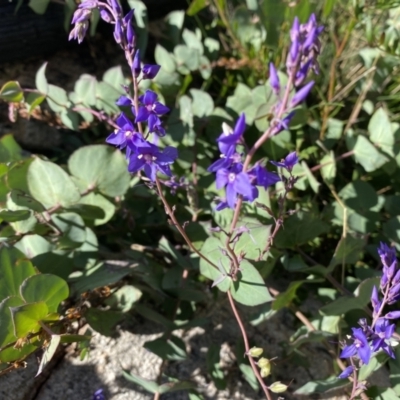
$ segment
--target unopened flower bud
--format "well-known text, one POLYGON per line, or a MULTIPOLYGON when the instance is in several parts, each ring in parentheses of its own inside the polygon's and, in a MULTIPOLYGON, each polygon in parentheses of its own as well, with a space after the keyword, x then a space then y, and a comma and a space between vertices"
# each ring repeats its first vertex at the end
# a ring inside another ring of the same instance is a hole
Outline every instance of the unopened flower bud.
POLYGON ((108 2, 113 9, 117 14, 120 14, 122 11, 119 3, 118 0, 108 0, 108 2))
POLYGON ((276 69, 273 63, 271 61, 270 65, 269 74, 270 72, 269 79, 270 85, 273 90, 275 94, 279 94, 280 90, 280 83, 278 74, 276 69))
POLYGON ((117 20, 115 24, 114 31, 114 38, 117 44, 120 44, 122 41, 122 29, 121 24, 119 20, 117 20))
POLYGON ((293 97, 290 102, 290 107, 292 107, 292 108, 296 106, 300 103, 304 101, 307 96, 310 92, 314 84, 314 81, 311 81, 308 83, 299 90, 293 97))
POLYGON ((89 20, 89 19, 91 15, 91 11, 87 9, 77 9, 74 13, 73 18, 71 22, 71 24, 81 23, 86 21, 89 20))
POLYGON ((252 357, 255 358, 256 358, 260 357, 263 352, 263 349, 261 348, 256 347, 252 347, 247 354, 252 357))
POLYGON ((257 365, 261 368, 264 368, 270 366, 270 362, 267 358, 261 357, 263 358, 260 358, 258 362, 257 361, 257 365))
POLYGON ((345 379, 349 377, 353 372, 354 371, 354 367, 350 365, 351 366, 346 367, 338 377, 340 379, 345 379))
POLYGON ((141 71, 140 54, 139 48, 135 54, 132 66, 132 72, 134 73, 135 77, 138 77, 140 75, 141 71))
POLYGON ((260 374, 263 379, 264 378, 270 375, 271 368, 270 367, 270 366, 262 368, 261 367, 260 374))
POLYGON ((100 8, 100 15, 101 19, 108 23, 111 23, 113 20, 111 15, 107 10, 102 8, 101 10, 100 8))
POLYGON ((160 69, 161 68, 160 65, 154 64, 145 64, 142 69, 142 73, 143 79, 152 79, 156 76, 160 69))
POLYGON ((273 393, 282 393, 286 391, 288 387, 287 385, 283 384, 279 381, 277 381, 270 385, 269 388, 273 393))
POLYGON ((388 313, 384 316, 384 318, 389 319, 399 319, 400 317, 400 311, 392 311, 388 313))

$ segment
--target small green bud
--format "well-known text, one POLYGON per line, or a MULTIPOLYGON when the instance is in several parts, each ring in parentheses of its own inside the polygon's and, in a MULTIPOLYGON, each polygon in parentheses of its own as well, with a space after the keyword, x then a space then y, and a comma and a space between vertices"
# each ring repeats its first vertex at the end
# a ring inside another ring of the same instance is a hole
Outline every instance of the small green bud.
POLYGON ((270 375, 270 371, 271 369, 269 364, 267 367, 265 367, 261 368, 260 373, 261 377, 264 378, 270 375))
POLYGON ((256 357, 254 358, 260 357, 263 352, 263 348, 253 347, 249 350, 248 355, 252 356, 250 357, 256 357))
POLYGON ((273 393, 282 393, 286 391, 288 387, 287 385, 283 384, 279 381, 277 381, 270 385, 269 388, 273 393))
POLYGON ((262 357, 262 359, 261 357, 257 363, 257 365, 261 368, 270 367, 270 361, 266 358, 262 357))

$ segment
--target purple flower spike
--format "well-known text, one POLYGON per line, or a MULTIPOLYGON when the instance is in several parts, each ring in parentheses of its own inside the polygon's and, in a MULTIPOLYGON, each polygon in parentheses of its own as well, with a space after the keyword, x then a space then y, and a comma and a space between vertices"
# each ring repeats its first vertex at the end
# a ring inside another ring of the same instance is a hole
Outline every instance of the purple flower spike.
POLYGON ((278 95, 280 91, 280 83, 278 74, 276 69, 273 63, 271 61, 270 66, 270 74, 269 79, 270 85, 274 92, 274 93, 278 95))
POLYGON ((158 148, 158 147, 146 141, 141 137, 136 137, 134 141, 129 142, 129 145, 132 151, 128 168, 128 172, 134 173, 143 169, 147 177, 154 182, 156 179, 157 170, 165 175, 172 176, 170 165, 178 158, 177 148, 167 146, 162 153, 158 148))
POLYGON ((134 73, 135 77, 138 77, 140 75, 141 71, 140 54, 140 50, 138 49, 135 54, 135 55, 132 66, 132 72, 134 73))
POLYGON ((270 163, 278 167, 284 168, 288 170, 288 171, 292 171, 293 167, 297 164, 299 160, 296 152, 295 151, 288 154, 285 159, 280 162, 270 161, 270 163))
POLYGON ((295 107, 302 102, 303 102, 310 92, 312 88, 314 85, 314 81, 310 81, 310 82, 301 88, 293 97, 290 102, 290 107, 293 108, 295 107))
POLYGON ((160 65, 155 64, 153 65, 149 64, 145 64, 142 69, 142 75, 143 79, 153 79, 158 73, 161 67, 160 65))
POLYGON ((339 358, 348 358, 353 356, 357 354, 364 364, 368 364, 371 356, 371 349, 368 342, 367 338, 364 333, 362 328, 352 328, 353 332, 353 344, 346 346, 342 351, 339 358))
POLYGON ((351 366, 346 367, 338 377, 339 379, 343 379, 347 378, 353 373, 354 369, 354 367, 350 365, 351 366))
POLYGON ((252 201, 255 199, 254 194, 253 187, 250 181, 249 177, 246 173, 242 172, 242 165, 238 164, 234 164, 230 170, 226 169, 221 169, 217 171, 216 183, 217 189, 222 189, 220 188, 226 187, 226 197, 228 206, 233 209, 235 206, 238 194, 245 196, 247 200, 252 201))

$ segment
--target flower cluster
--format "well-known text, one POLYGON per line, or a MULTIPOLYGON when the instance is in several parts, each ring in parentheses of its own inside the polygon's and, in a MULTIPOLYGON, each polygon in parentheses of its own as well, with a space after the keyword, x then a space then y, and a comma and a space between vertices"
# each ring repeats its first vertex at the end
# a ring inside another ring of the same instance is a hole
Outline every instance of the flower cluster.
POLYGON ((274 113, 280 117, 275 120, 273 128, 271 129, 270 136, 275 135, 287 128, 294 115, 293 108, 297 106, 305 100, 314 85, 314 81, 311 81, 302 86, 310 72, 319 73, 317 58, 320 52, 320 44, 319 37, 323 30, 323 26, 318 26, 315 15, 313 13, 306 24, 300 24, 297 16, 294 20, 290 33, 291 43, 290 50, 287 57, 286 65, 288 76, 288 82, 285 90, 282 90, 278 73, 274 64, 270 62, 270 85, 273 91, 278 96, 278 102, 274 107, 274 113), (289 92, 292 86, 299 89, 292 97, 289 92))
MULTIPOLYGON (((243 163, 242 160, 243 154, 237 151, 237 145, 244 145, 243 135, 245 128, 245 115, 243 114, 239 117, 233 130, 227 125, 223 124, 223 131, 217 140, 219 149, 221 154, 220 159, 215 162, 207 169, 211 172, 216 172, 216 185, 218 189, 225 188, 227 196, 219 202, 216 209, 221 210, 227 207, 235 208, 239 195, 242 200, 251 202, 258 197, 258 186, 266 188, 280 180, 279 176, 267 171, 260 163, 256 163, 252 168, 248 168, 249 161, 257 148, 261 147, 262 143, 270 137, 276 135, 288 127, 294 113, 293 109, 306 99, 314 84, 313 80, 303 85, 310 71, 318 72, 318 64, 316 59, 320 51, 319 37, 324 28, 317 25, 316 18, 313 13, 306 24, 300 24, 297 16, 290 31, 291 45, 286 64, 288 76, 288 83, 282 88, 277 70, 273 63, 270 63, 270 85, 278 100, 272 110, 274 117, 269 128, 255 144, 250 151, 249 159, 243 163), (292 89, 302 86, 296 93, 292 96, 292 89)), ((298 161, 297 153, 293 152, 284 160, 273 165, 287 169, 291 175, 292 168, 298 161)))
POLYGON ((104 2, 93 0, 84 0, 75 12, 72 21, 75 25, 70 34, 70 39, 74 38, 81 42, 88 28, 88 23, 92 10, 97 8, 103 20, 114 25, 114 39, 124 50, 127 61, 131 68, 134 85, 135 95, 131 97, 128 89, 125 96, 121 96, 116 103, 120 107, 129 107, 134 117, 133 122, 123 111, 115 121, 116 129, 107 137, 106 142, 115 146, 122 150, 126 148, 126 155, 129 161, 128 170, 133 173, 143 170, 147 177, 154 182, 158 171, 170 177, 172 176, 170 166, 178 157, 177 149, 173 147, 167 147, 162 151, 157 147, 158 136, 164 136, 166 132, 159 117, 169 112, 169 108, 159 102, 155 92, 148 90, 140 97, 137 93, 137 87, 142 79, 154 79, 160 69, 160 65, 147 64, 141 65, 139 50, 136 50, 136 37, 132 22, 134 10, 130 10, 126 15, 122 14, 122 9, 117 0, 108 0, 104 2), (143 135, 142 123, 147 123, 149 134, 156 134, 152 143, 143 135))
POLYGON ((209 167, 207 171, 216 172, 216 183, 217 189, 225 188, 226 193, 226 197, 221 200, 215 209, 221 210, 227 207, 234 209, 238 198, 239 194, 243 200, 253 202, 259 195, 257 185, 265 189, 279 181, 280 177, 276 174, 268 171, 260 163, 256 163, 253 167, 245 171, 243 161, 242 163, 243 154, 238 151, 238 145, 244 145, 243 134, 246 126, 245 115, 241 114, 236 123, 234 129, 225 124, 222 127, 223 131, 217 139, 219 149, 221 153, 220 158, 209 167))
POLYGON ((341 378, 346 378, 352 374, 355 370, 354 359, 358 359, 361 364, 368 364, 371 358, 372 354, 381 350, 385 351, 390 357, 394 358, 394 353, 392 347, 394 345, 393 336, 395 329, 395 325, 391 323, 392 320, 400 318, 400 311, 391 311, 384 314, 384 307, 387 305, 392 305, 400 299, 400 271, 394 248, 390 247, 382 242, 378 248, 378 252, 383 266, 383 271, 380 283, 380 291, 374 286, 371 297, 371 302, 373 310, 373 320, 370 326, 365 318, 359 321, 360 328, 352 328, 353 335, 349 338, 352 343, 345 345, 339 357, 352 359, 351 365, 344 370, 339 376, 341 378))

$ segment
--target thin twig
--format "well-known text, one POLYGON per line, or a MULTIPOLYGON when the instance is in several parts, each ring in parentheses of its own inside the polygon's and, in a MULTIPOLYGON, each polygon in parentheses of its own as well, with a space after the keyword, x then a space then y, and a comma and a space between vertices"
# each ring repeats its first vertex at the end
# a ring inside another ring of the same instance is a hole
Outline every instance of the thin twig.
POLYGON ((272 398, 269 392, 268 388, 265 384, 262 378, 254 360, 249 354, 250 348, 246 330, 237 309, 233 299, 232 295, 228 289, 227 293, 230 305, 238 324, 241 331, 245 347, 246 354, 248 354, 249 361, 253 370, 253 371, 263 390, 267 399, 272 400, 272 398))

